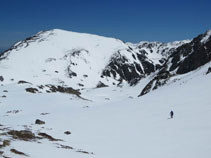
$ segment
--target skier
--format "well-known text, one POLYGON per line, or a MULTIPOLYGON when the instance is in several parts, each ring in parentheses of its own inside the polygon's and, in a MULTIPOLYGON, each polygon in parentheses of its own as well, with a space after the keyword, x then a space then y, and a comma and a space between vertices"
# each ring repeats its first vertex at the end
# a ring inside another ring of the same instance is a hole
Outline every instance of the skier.
POLYGON ((172 111, 170 111, 170 117, 173 118, 174 112, 172 111))

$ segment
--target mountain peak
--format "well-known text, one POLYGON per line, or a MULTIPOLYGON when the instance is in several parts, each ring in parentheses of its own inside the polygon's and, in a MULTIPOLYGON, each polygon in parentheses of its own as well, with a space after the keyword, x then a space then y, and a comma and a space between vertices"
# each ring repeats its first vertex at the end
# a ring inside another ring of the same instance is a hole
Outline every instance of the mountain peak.
POLYGON ((57 84, 64 83, 78 88, 78 85, 82 85, 88 87, 93 87, 98 84, 98 81, 102 81, 107 80, 100 77, 103 70, 109 62, 110 58, 117 52, 120 50, 124 50, 128 49, 128 45, 125 44, 121 41, 113 38, 109 38, 100 36, 83 33, 79 33, 57 29, 46 31, 42 31, 33 36, 26 39, 17 43, 13 46, 6 52, 0 57, 1 65, 1 72, 3 76, 7 76, 7 81, 9 82, 11 78, 15 78, 17 80, 21 80, 24 75, 25 80, 29 81, 36 84, 57 84), (8 75, 8 69, 12 72, 15 72, 8 75), (22 73, 18 72, 22 69, 22 73))

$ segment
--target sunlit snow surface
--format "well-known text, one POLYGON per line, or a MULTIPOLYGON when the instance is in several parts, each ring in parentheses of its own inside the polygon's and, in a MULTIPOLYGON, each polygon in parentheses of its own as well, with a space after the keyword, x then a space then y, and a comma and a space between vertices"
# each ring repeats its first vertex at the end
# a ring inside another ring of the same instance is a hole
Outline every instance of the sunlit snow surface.
MULTIPOLYGON (((27 125, 34 133, 45 132, 54 137, 64 141, 52 142, 45 140, 41 140, 39 142, 27 142, 15 140, 11 142, 11 145, 0 150, 4 151, 4 155, 13 158, 25 157, 10 153, 10 149, 13 148, 23 152, 33 158, 59 158, 57 157, 67 158, 71 157, 78 158, 167 158, 200 158, 211 158, 211 102, 210 98, 211 90, 210 73, 206 75, 207 70, 211 65, 209 62, 208 64, 188 74, 172 78, 167 85, 156 90, 142 97, 137 97, 143 88, 149 81, 150 76, 142 81, 135 87, 129 87, 125 85, 121 88, 117 87, 113 87, 93 89, 87 89, 82 92, 82 96, 90 101, 80 99, 72 95, 57 93, 49 93, 31 94, 24 91, 28 84, 18 85, 14 82, 0 86, 0 91, 2 95, 6 95, 6 98, 0 98, 0 124, 15 130, 26 129, 22 125, 27 125), (95 154, 86 154, 77 152, 73 150, 58 148, 56 143, 66 145, 89 152, 93 152, 95 154), (47 123, 43 125, 34 125, 36 119, 44 120, 47 123), (169 115, 170 109, 174 111, 175 115, 173 119, 169 119, 169 115), (63 134, 67 130, 71 131, 70 135, 63 134), (7 113, 14 110, 21 111, 17 113, 7 113), (46 115, 41 115, 41 113, 49 113, 46 115), (9 92, 2 92, 7 89, 9 92)), ((10 136, 1 136, 2 139, 8 139, 10 136)))

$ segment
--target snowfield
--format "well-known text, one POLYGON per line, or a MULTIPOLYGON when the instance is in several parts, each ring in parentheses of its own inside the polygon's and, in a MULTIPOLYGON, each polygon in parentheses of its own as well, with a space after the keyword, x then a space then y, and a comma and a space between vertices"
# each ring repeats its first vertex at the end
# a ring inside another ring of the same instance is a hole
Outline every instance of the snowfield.
POLYGON ((5 83, 0 86, 0 91, 2 96, 0 99, 0 125, 1 141, 6 140, 10 140, 10 145, 0 149, 5 157, 21 158, 26 156, 11 152, 11 148, 22 152, 32 158, 44 158, 48 157, 55 158, 61 157, 66 158, 72 157, 77 158, 138 158, 142 157, 147 158, 211 158, 211 102, 210 98, 211 90, 210 73, 206 74, 207 70, 211 65, 211 62, 196 70, 185 75, 181 75, 171 79, 168 84, 148 94, 141 97, 137 97, 143 87, 150 81, 150 76, 140 81, 138 85, 134 87, 130 87, 125 83, 122 88, 114 86, 103 88, 92 88, 83 90, 81 96, 89 100, 81 99, 74 95, 59 93, 29 93, 25 91, 29 84, 5 83), (13 138, 11 135, 3 134, 12 129, 17 130, 22 130, 26 129, 30 130, 37 136, 39 132, 46 133, 56 139, 62 139, 57 141, 51 141, 47 139, 41 139, 25 141, 13 138), (45 124, 39 125, 35 124, 36 118, 45 121, 45 124), (172 109, 175 114, 173 119, 169 119, 169 113, 172 109), (64 134, 65 131, 71 131, 69 135, 64 134))

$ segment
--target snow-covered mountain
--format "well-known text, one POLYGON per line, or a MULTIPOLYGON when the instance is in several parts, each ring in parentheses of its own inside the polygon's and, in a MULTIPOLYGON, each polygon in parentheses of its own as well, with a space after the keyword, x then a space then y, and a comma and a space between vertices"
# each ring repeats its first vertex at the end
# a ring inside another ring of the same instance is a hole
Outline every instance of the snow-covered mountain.
POLYGON ((190 72, 207 63, 210 61, 210 31, 200 35, 191 40, 176 41, 167 43, 143 41, 137 44, 127 43, 117 39, 82 33, 78 33, 56 29, 53 30, 40 32, 35 35, 17 43, 0 55, 0 63, 1 79, 3 83, 11 83, 18 82, 23 80, 27 82, 32 83, 38 86, 49 85, 53 85, 65 87, 72 87, 76 89, 126 85, 124 83, 131 85, 135 85, 142 79, 150 75, 154 76, 141 92, 141 96, 167 83, 170 77, 190 72))
POLYGON ((11 78, 17 81, 21 80, 25 77, 24 79, 30 82, 37 84, 66 84, 74 87, 78 87, 77 85, 83 85, 87 87, 91 87, 96 86, 98 81, 99 81, 102 70, 106 65, 111 55, 118 50, 123 50, 128 47, 121 41, 116 39, 100 37, 101 36, 87 34, 77 33, 60 30, 49 30, 51 31, 41 32, 32 37, 31 37, 19 42, 13 46, 1 56, 1 74, 5 77, 5 81, 9 82, 11 78), (11 73, 9 75, 8 71, 9 69, 11 73))
POLYGON ((101 85, 116 85, 125 81, 126 82, 132 85, 136 84, 140 79, 154 72, 160 68, 174 49, 191 41, 185 41, 169 43, 151 42, 143 42, 136 44, 125 43, 117 39, 88 34, 71 32, 56 29, 48 31, 40 32, 35 35, 17 43, 8 50, 3 53, 0 57, 0 65, 1 75, 5 78, 4 82, 7 82, 23 80, 36 84, 43 84, 66 85, 76 88, 86 87, 85 88, 95 87, 101 85))
POLYGON ((211 117, 211 103, 210 99, 211 87, 210 77, 211 73, 211 30, 191 40, 178 41, 169 43, 153 42, 141 42, 137 44, 127 43, 117 39, 88 34, 71 32, 56 29, 42 32, 17 43, 0 55, 0 157, 7 158, 7 157, 18 158, 28 157, 33 158, 59 157, 66 158, 72 157, 77 158, 164 158, 168 157, 177 158, 201 158, 211 158, 211 127, 210 123, 211 117), (175 113, 173 119, 169 118, 169 113, 172 109, 175 113))

